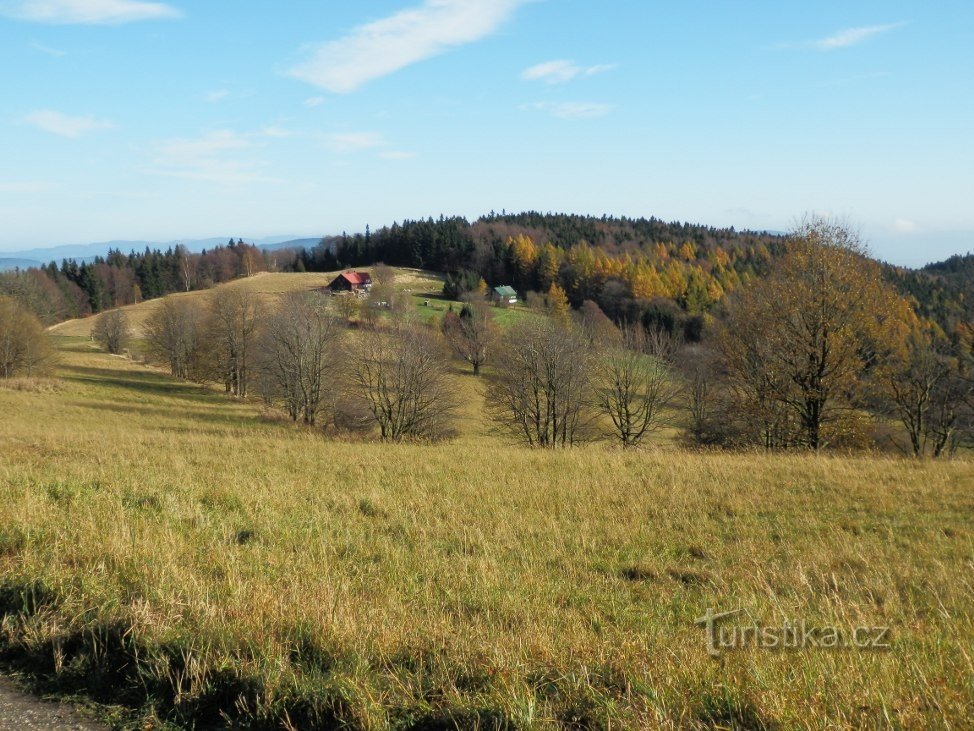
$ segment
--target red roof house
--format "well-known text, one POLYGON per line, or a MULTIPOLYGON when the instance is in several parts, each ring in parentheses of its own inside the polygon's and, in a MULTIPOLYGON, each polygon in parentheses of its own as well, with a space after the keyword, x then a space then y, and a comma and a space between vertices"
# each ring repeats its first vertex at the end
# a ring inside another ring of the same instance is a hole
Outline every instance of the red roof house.
POLYGON ((360 272, 348 271, 340 274, 325 288, 332 292, 355 292, 368 291, 372 285, 371 275, 366 272, 360 272))

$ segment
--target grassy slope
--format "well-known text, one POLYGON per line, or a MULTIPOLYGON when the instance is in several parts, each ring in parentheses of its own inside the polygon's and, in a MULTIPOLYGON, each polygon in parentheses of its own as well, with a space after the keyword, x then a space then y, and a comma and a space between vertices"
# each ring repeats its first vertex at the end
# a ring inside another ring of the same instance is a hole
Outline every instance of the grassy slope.
POLYGON ((340 719, 360 728, 436 728, 504 720, 524 728, 603 727, 750 725, 962 725, 974 715, 972 680, 974 488, 971 463, 920 464, 886 459, 695 455, 678 452, 629 454, 596 447, 552 454, 505 446, 468 428, 460 440, 437 447, 335 442, 259 416, 256 408, 94 351, 81 339, 63 339, 60 393, 0 392, 0 617, 0 646, 36 669, 59 670, 58 687, 143 705, 143 719, 218 721, 221 710, 240 722, 328 726, 340 719), (708 609, 747 608, 766 623, 801 617, 818 624, 893 626, 893 649, 888 653, 852 651, 742 652, 709 659, 694 620, 708 609))
MULTIPOLYGON (((264 272, 249 278, 235 280, 213 289, 186 293, 177 293, 171 296, 202 302, 210 298, 217 289, 224 288, 245 289, 256 292, 271 307, 283 293, 311 290, 326 286, 338 272, 322 273, 268 273, 264 272)), ((442 295, 442 276, 423 270, 396 268, 396 287, 410 294, 420 315, 438 318, 442 316, 451 304, 456 309, 462 306, 460 302, 446 300, 442 295)), ((152 299, 122 308, 127 314, 135 337, 141 337, 141 329, 147 317, 158 308, 162 299, 152 299)), ((91 317, 58 323, 49 329, 53 334, 68 337, 90 337, 96 318, 91 317)), ((522 304, 516 308, 496 309, 497 322, 502 325, 510 324, 520 318, 533 316, 522 304)), ((371 271, 367 266, 361 271, 371 271)))

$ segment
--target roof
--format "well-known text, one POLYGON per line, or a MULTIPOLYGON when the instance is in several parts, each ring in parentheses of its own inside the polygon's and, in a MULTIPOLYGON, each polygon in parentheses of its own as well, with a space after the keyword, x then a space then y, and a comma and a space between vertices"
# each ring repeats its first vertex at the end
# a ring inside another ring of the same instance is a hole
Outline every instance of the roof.
POLYGON ((344 278, 351 286, 361 286, 371 284, 371 275, 366 272, 352 272, 350 271, 341 273, 338 278, 344 278))
POLYGON ((516 291, 510 286, 505 285, 496 287, 492 290, 498 295, 504 297, 516 297, 516 291))

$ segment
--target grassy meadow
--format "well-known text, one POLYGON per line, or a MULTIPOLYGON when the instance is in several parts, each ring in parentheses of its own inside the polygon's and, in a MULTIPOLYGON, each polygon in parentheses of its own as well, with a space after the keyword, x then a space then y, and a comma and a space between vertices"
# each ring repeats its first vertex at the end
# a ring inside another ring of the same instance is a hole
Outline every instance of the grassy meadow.
MULTIPOLYGON (((839 457, 697 454, 670 448, 629 453, 598 445, 548 454, 512 446, 489 434, 481 419, 477 380, 458 371, 454 377, 468 401, 459 438, 439 445, 391 445, 331 438, 287 424, 260 408, 93 349, 77 322, 56 329, 61 355, 56 380, 35 388, 0 388, 0 660, 31 675, 40 688, 95 699, 117 726, 136 728, 208 727, 398 729, 533 729, 967 727, 974 718, 974 466, 970 461, 925 463, 871 456, 839 457), (846 628, 888 626, 890 649, 735 650, 711 658, 698 619, 708 611, 745 608, 764 625, 794 620, 846 628)), ((272 274, 255 279, 273 293, 272 274)))

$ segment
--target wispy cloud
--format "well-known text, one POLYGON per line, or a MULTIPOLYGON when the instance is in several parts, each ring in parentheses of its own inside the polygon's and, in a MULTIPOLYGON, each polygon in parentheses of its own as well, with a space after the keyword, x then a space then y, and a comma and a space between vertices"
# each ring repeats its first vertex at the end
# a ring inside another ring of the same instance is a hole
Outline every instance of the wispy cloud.
POLYGON ((63 57, 67 55, 67 52, 62 50, 47 46, 33 41, 30 45, 31 48, 37 51, 53 57, 63 57))
POLYGON ((355 132, 353 133, 336 133, 328 136, 326 142, 328 147, 335 152, 345 154, 385 147, 387 143, 381 134, 373 132, 355 132))
POLYGON ((869 26, 845 29, 825 38, 815 41, 813 45, 820 50, 832 50, 856 45, 875 36, 882 34, 902 26, 904 22, 890 24, 869 26))
POLYGON ((325 98, 321 96, 315 96, 304 100, 303 105, 307 108, 315 108, 322 105, 325 101, 325 98))
POLYGON ((591 119, 603 117, 609 114, 613 109, 612 105, 600 103, 574 102, 538 102, 521 107, 523 109, 547 112, 553 116, 564 119, 591 119))
POLYGON ((809 48, 825 52, 855 46, 877 36, 904 26, 905 22, 850 28, 840 30, 826 37, 810 41, 796 43, 790 42, 776 44, 777 48, 786 49, 809 48))
POLYGON ((0 4, 0 13, 9 17, 29 21, 56 24, 75 24, 114 25, 140 21, 181 17, 181 12, 171 5, 158 2, 145 2, 141 0, 8 0, 0 4))
POLYGON ((379 157, 385 159, 389 160, 402 161, 414 159, 417 155, 413 152, 390 150, 392 151, 386 151, 379 153, 379 157))
POLYGON ((580 77, 587 77, 606 72, 615 68, 614 64, 601 64, 588 67, 583 67, 567 60, 554 60, 535 65, 524 70, 521 75, 522 79, 543 81, 550 84, 564 83, 580 77))
POLYGON ((917 223, 909 219, 903 218, 899 218, 894 221, 893 227, 896 232, 900 234, 910 234, 918 232, 920 227, 917 223))
POLYGON ((291 137, 295 135, 294 131, 275 125, 266 125, 261 130, 261 135, 272 138, 284 138, 291 137))
POLYGON ((92 115, 80 116, 71 116, 52 110, 37 110, 26 115, 22 120, 26 123, 32 125, 46 132, 68 138, 78 138, 95 131, 115 127, 112 122, 99 119, 92 115))
POLYGON ((180 138, 161 141, 156 143, 153 150, 153 168, 147 171, 152 174, 226 184, 232 184, 280 182, 260 171, 263 164, 245 155, 246 160, 239 157, 240 153, 246 153, 255 148, 254 135, 242 134, 232 130, 217 130, 196 138, 180 138))
POLYGON ((230 91, 226 89, 216 89, 205 93, 203 97, 204 101, 211 103, 216 103, 224 100, 230 96, 230 91))
POLYGON ((405 67, 445 52, 452 48, 481 40, 497 30, 525 0, 426 0, 423 4, 355 28, 343 38, 311 47, 307 59, 289 71, 291 75, 328 91, 339 93, 352 92, 368 82, 395 72, 405 67))

